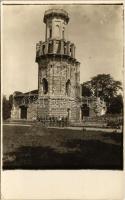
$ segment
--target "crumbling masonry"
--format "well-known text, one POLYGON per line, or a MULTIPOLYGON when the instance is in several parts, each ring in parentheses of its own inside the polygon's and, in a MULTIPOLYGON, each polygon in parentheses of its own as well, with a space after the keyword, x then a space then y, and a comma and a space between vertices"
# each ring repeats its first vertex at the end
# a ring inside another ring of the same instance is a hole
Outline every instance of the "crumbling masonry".
MULTIPOLYGON (((69 17, 67 12, 61 9, 51 9, 45 12, 43 21, 46 25, 45 38, 44 42, 41 41, 36 44, 36 61, 38 64, 38 90, 33 91, 26 93, 22 93, 18 92, 14 93, 13 104, 11 115, 11 119, 26 119, 30 120, 37 119, 47 119, 53 117, 58 118, 66 118, 72 122, 79 122, 82 118, 84 111, 87 107, 83 111, 83 106, 81 101, 80 82, 80 63, 76 60, 75 55, 75 51, 76 49, 75 44, 70 41, 67 41, 66 35, 66 31, 69 20, 69 17)), ((96 114, 93 110, 93 106, 86 105, 91 108, 92 115, 96 114)), ((104 106, 104 104, 99 104, 104 106)))

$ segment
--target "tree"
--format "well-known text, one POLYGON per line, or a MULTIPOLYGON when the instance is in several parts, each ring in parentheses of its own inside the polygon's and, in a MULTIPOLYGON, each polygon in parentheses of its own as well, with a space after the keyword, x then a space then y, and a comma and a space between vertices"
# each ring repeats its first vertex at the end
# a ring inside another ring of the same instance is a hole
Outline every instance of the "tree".
POLYGON ((11 117, 11 112, 13 100, 13 95, 10 95, 8 100, 4 94, 3 96, 3 108, 2 106, 3 114, 3 120, 5 120, 11 117))
POLYGON ((82 96, 84 97, 88 97, 92 96, 91 85, 90 86, 89 82, 86 82, 80 85, 82 85, 82 96))
POLYGON ((8 119, 10 114, 9 113, 9 101, 7 100, 5 94, 3 97, 3 108, 2 106, 3 114, 3 118, 4 120, 8 119))
MULTIPOLYGON (((92 79, 91 80, 86 82, 82 84, 82 92, 84 93, 83 96, 88 96, 88 94, 92 94, 97 97, 99 97, 106 102, 107 108, 107 112, 111 111, 111 106, 112 102, 114 106, 113 100, 114 102, 118 101, 118 99, 116 98, 118 95, 118 93, 121 89, 122 91, 122 85, 120 81, 117 81, 112 78, 110 74, 99 74, 96 76, 92 77, 92 79)), ((122 106, 122 102, 120 105, 122 106)), ((120 98, 122 97, 117 97, 120 98)))
POLYGON ((123 113, 123 99, 122 95, 119 95, 115 97, 111 100, 110 105, 108 111, 110 113, 114 114, 118 114, 123 113))
POLYGON ((110 74, 100 74, 96 76, 91 79, 91 86, 94 92, 94 95, 99 97, 108 103, 110 100, 116 96, 117 96, 119 90, 122 90, 122 85, 120 81, 116 81, 112 78, 110 74))
POLYGON ((9 97, 9 103, 10 111, 12 109, 13 101, 13 96, 12 93, 9 97))

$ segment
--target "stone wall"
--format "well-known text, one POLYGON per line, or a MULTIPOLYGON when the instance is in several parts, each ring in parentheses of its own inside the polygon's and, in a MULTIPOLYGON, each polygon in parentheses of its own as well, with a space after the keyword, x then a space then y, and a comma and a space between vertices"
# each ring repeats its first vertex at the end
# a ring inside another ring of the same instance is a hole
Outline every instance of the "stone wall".
POLYGON ((44 98, 48 99, 47 107, 45 107, 39 106, 39 117, 47 116, 62 116, 66 117, 69 116, 71 121, 72 120, 78 120, 80 117, 80 102, 75 99, 79 98, 80 100, 80 67, 79 63, 73 60, 70 60, 59 56, 55 57, 48 56, 40 60, 39 65, 39 71, 38 75, 39 83, 39 98, 44 98), (45 83, 43 82, 47 82, 47 92, 45 92, 45 83), (70 102, 70 106, 68 105, 70 102))
POLYGON ((89 117, 92 117, 101 116, 105 114, 107 110, 106 103, 98 97, 92 96, 94 97, 83 97, 81 100, 81 105, 84 106, 82 105, 87 105, 89 109, 89 117))
POLYGON ((19 106, 15 106, 13 105, 11 112, 11 119, 16 120, 16 119, 20 119, 20 110, 19 106))
POLYGON ((38 106, 38 118, 51 117, 62 117, 67 118, 71 121, 75 120, 79 120, 80 118, 80 111, 79 102, 73 99, 73 98, 57 96, 53 95, 55 96, 49 96, 45 98, 44 97, 40 97, 40 104, 38 106))
POLYGON ((80 76, 79 65, 75 63, 67 62, 67 60, 63 59, 62 61, 60 58, 52 59, 48 58, 47 60, 42 60, 39 65, 39 96, 43 96, 44 95, 43 86, 43 79, 46 79, 48 83, 48 94, 51 95, 51 94, 56 95, 67 95, 66 92, 66 84, 68 80, 70 81, 71 85, 71 91, 70 96, 75 98, 76 96, 80 96, 80 76))
POLYGON ((74 43, 72 43, 69 41, 65 41, 64 39, 60 40, 52 39, 54 40, 50 39, 44 42, 40 41, 40 42, 36 44, 36 59, 38 62, 38 58, 45 55, 52 54, 66 55, 72 58, 75 58, 75 47, 74 43))
POLYGON ((44 98, 40 97, 39 96, 38 102, 38 106, 37 110, 38 118, 43 118, 48 116, 49 114, 49 98, 45 97, 47 98, 43 97, 44 98))
POLYGON ((38 107, 36 103, 32 103, 28 105, 27 114, 27 119, 30 120, 36 120, 37 118, 37 107, 38 107))

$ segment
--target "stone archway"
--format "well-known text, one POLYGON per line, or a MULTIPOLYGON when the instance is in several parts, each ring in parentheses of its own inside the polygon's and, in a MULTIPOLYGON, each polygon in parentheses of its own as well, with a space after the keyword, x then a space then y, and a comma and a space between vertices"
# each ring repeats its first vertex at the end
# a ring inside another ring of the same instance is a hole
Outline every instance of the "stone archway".
POLYGON ((27 119, 27 107, 25 105, 21 105, 23 106, 20 106, 20 119, 27 119))
POLYGON ((47 94, 48 92, 48 82, 44 77, 42 80, 43 90, 43 94, 47 94))
POLYGON ((66 95, 69 96, 70 96, 71 90, 71 83, 69 79, 68 79, 66 83, 66 95))
POLYGON ((83 117, 89 117, 90 113, 90 109, 88 105, 86 104, 82 104, 81 109, 81 116, 83 120, 83 117))
POLYGON ((71 109, 69 108, 67 108, 67 114, 68 122, 70 120, 71 116, 71 109))

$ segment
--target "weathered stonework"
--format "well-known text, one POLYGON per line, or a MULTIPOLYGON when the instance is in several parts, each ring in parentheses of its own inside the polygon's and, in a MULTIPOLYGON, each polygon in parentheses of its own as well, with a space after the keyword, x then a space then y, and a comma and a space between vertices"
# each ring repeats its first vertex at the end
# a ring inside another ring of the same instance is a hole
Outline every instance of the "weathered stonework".
POLYGON ((30 120, 36 120, 37 118, 37 111, 38 113, 37 108, 37 104, 33 103, 32 103, 28 105, 27 114, 27 119, 30 120))
POLYGON ((13 106, 11 112, 11 117, 12 121, 14 119, 20 119, 20 110, 19 106, 13 106))
POLYGON ((80 116, 80 64, 75 58, 75 46, 71 41, 66 41, 65 36, 66 26, 69 20, 68 14, 66 11, 53 9, 45 12, 44 21, 46 25, 46 38, 45 42, 40 41, 36 46, 36 61, 38 64, 39 71, 38 84, 38 90, 39 98, 43 98, 46 103, 43 107, 42 103, 38 105, 39 109, 38 114, 39 117, 49 116, 60 117, 68 117, 69 121, 75 120, 79 120, 80 116))
POLYGON ((65 36, 69 17, 67 12, 63 10, 59 9, 52 9, 45 12, 44 18, 43 20, 46 25, 45 41, 43 42, 41 41, 36 44, 36 61, 38 64, 38 90, 33 91, 26 93, 16 92, 13 96, 13 107, 11 113, 11 119, 26 119, 30 120, 41 119, 45 119, 53 117, 60 118, 65 118, 72 122, 76 122, 82 120, 83 116, 89 115, 93 116, 97 115, 102 112, 102 108, 105 106, 96 97, 88 99, 89 98, 81 99, 80 76, 80 64, 75 57, 75 53, 76 47, 71 41, 67 41, 65 36), (95 107, 96 103, 98 104, 98 108, 95 107))
POLYGON ((91 117, 100 116, 105 114, 107 109, 106 104, 105 102, 98 97, 87 97, 89 98, 84 97, 82 98, 81 99, 81 119, 83 119, 83 117, 91 117))
POLYGON ((21 94, 14 93, 13 96, 13 106, 11 112, 11 119, 15 120, 22 119, 34 120, 37 119, 37 107, 38 91, 36 90, 34 91, 33 91, 26 93, 19 93, 21 94))

